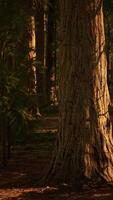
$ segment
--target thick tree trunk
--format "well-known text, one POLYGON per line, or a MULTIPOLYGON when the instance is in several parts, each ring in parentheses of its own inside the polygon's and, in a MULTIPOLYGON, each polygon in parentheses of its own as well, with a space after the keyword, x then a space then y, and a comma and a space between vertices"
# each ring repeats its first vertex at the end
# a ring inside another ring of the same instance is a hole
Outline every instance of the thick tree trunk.
POLYGON ((60 92, 60 109, 59 132, 54 156, 50 172, 51 172, 51 177, 54 177, 57 181, 71 183, 75 183, 82 177, 86 177, 91 178, 97 175, 99 175, 107 181, 113 181, 113 147, 112 128, 108 110, 110 100, 107 83, 107 66, 105 52, 105 45, 104 26, 102 4, 102 0, 79 1, 81 0, 60 0, 61 18, 61 42, 60 53, 61 69, 60 92))

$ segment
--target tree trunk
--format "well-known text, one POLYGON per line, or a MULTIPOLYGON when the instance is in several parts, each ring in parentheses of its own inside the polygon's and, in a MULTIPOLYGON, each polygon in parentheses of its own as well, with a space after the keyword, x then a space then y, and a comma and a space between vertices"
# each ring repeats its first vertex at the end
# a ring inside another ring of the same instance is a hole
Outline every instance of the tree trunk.
MULTIPOLYGON (((30 16, 31 33, 30 35, 29 46, 30 50, 29 55, 29 59, 31 63, 31 79, 30 88, 33 94, 33 96, 34 94, 36 98, 37 96, 37 71, 35 63, 36 59, 36 34, 35 30, 36 32, 35 27, 35 16, 30 16)), ((33 105, 32 111, 36 116, 40 116, 40 114, 38 104, 38 99, 36 104, 35 102, 35 105, 33 105)))
POLYGON ((102 0, 94 0, 86 1, 74 0, 76 1, 68 0, 60 0, 61 22, 61 33, 60 56, 61 69, 60 92, 60 109, 59 132, 55 151, 50 171, 50 176, 56 180, 62 182, 72 183, 76 184, 79 179, 83 177, 92 178, 98 175, 108 181, 113 181, 113 148, 112 127, 108 110, 110 99, 107 83, 107 65, 105 53, 105 41, 102 0))
POLYGON ((38 95, 39 105, 43 105, 44 104, 43 91, 43 75, 42 71, 44 64, 44 5, 42 3, 38 2, 38 6, 36 16, 36 45, 37 59, 38 63, 37 72, 37 91, 38 95))
POLYGON ((47 93, 46 78, 47 64, 47 41, 48 29, 47 31, 48 23, 48 0, 44 0, 44 65, 43 70, 44 68, 43 75, 43 90, 44 104, 47 104, 47 93))
POLYGON ((54 23, 55 19, 54 12, 54 5, 52 1, 50 0, 49 0, 48 13, 48 24, 47 31, 48 29, 47 34, 47 44, 46 55, 47 53, 46 60, 47 66, 46 75, 47 95, 47 100, 48 104, 52 103, 50 102, 55 100, 53 99, 51 99, 51 89, 53 89, 52 86, 52 74, 54 77, 54 73, 52 72, 53 70, 53 53, 54 37, 55 34, 54 29, 54 23))
POLYGON ((29 58, 31 62, 32 72, 33 80, 32 78, 31 88, 34 92, 35 94, 37 90, 37 85, 36 72, 36 68, 34 64, 34 62, 36 59, 36 41, 35 26, 35 16, 30 16, 31 33, 30 35, 29 46, 30 50, 29 54, 29 58))

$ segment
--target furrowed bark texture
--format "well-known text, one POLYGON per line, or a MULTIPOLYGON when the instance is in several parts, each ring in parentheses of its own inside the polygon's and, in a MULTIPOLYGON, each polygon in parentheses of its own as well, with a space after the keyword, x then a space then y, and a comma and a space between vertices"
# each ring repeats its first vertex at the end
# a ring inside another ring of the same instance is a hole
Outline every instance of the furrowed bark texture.
POLYGON ((99 175, 108 181, 113 181, 113 147, 112 128, 108 110, 108 108, 110 101, 109 93, 107 83, 107 66, 105 52, 105 45, 104 26, 102 4, 102 0, 86 0, 82 1, 78 0, 60 0, 61 20, 61 40, 60 53, 61 69, 60 92, 60 110, 59 131, 57 143, 55 152, 51 168, 51 177, 55 178, 58 181, 74 183, 82 177, 86 177, 91 178, 99 175))

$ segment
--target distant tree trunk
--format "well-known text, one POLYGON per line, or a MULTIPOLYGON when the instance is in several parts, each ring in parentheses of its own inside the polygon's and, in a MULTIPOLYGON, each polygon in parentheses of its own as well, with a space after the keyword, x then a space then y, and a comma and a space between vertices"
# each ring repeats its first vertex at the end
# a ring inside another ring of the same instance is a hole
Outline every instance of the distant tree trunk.
POLYGON ((51 100, 51 95, 52 79, 51 81, 52 77, 53 61, 53 46, 54 42, 53 44, 54 36, 54 7, 53 2, 49 0, 48 13, 48 22, 47 31, 48 29, 47 34, 47 47, 46 52, 47 50, 46 54, 47 54, 46 58, 47 68, 46 73, 46 77, 47 93, 47 101, 49 105, 51 100))
POLYGON ((105 53, 105 37, 104 32, 103 9, 103 0, 97 0, 84 1, 76 0, 75 1, 69 0, 60 0, 61 28, 60 26, 61 34, 60 59, 61 69, 60 92, 60 108, 59 131, 56 147, 50 171, 49 170, 50 176, 48 177, 60 182, 74 183, 76 186, 80 180, 84 177, 92 178, 97 176, 97 175, 103 178, 107 181, 113 181, 113 146, 112 127, 109 115, 108 109, 110 102, 107 81, 107 65, 105 53))
POLYGON ((29 46, 30 50, 29 54, 29 58, 31 62, 32 68, 33 78, 31 82, 31 87, 34 91, 36 93, 37 82, 36 77, 36 67, 34 66, 34 62, 36 59, 36 41, 35 26, 35 16, 31 16, 30 19, 31 28, 31 32, 29 42, 29 46))
POLYGON ((56 11, 55 4, 56 6, 56 1, 48 0, 48 6, 45 10, 45 16, 47 19, 47 24, 45 26, 45 33, 46 37, 45 44, 46 42, 45 57, 45 72, 46 88, 45 86, 46 91, 46 95, 47 101, 46 99, 47 104, 55 103, 56 97, 56 11), (46 13, 47 11, 47 15, 46 13))
MULTIPOLYGON (((31 27, 30 25, 31 31, 29 42, 29 49, 30 47, 29 55, 29 59, 31 63, 31 77, 30 84, 30 88, 32 91, 32 92, 35 96, 36 98, 37 96, 37 71, 35 62, 36 60, 36 34, 35 30, 36 32, 35 27, 35 16, 30 16, 30 21, 31 27)), ((34 104, 33 109, 33 113, 36 115, 40 115, 39 111, 38 102, 34 104)))
POLYGON ((43 93, 44 103, 47 104, 47 92, 46 79, 47 65, 47 42, 48 28, 47 30, 48 24, 48 1, 50 0, 44 0, 44 63, 43 70, 44 68, 43 73, 43 93))
MULTIPOLYGON (((43 4, 39 2, 36 16, 36 33, 37 55, 38 66, 37 71, 37 77, 38 89, 39 103, 43 105, 50 104, 51 88, 51 82, 53 70, 53 62, 55 62, 56 57, 55 53, 53 56, 54 41, 55 37, 55 30, 54 23, 55 19, 54 14, 54 7, 55 3, 53 1, 49 0, 44 0, 43 4), (54 61, 53 59, 54 57, 54 61)), ((55 74, 55 69, 54 72, 55 74)))
POLYGON ((38 95, 39 105, 43 105, 44 101, 43 96, 43 75, 42 70, 44 66, 44 5, 40 2, 38 2, 37 10, 36 15, 36 51, 37 55, 36 55, 38 63, 37 72, 37 91, 38 95))
POLYGON ((54 76, 54 104, 58 103, 58 82, 57 84, 58 80, 57 65, 57 16, 55 16, 54 25, 54 49, 53 62, 54 70, 53 68, 54 76))

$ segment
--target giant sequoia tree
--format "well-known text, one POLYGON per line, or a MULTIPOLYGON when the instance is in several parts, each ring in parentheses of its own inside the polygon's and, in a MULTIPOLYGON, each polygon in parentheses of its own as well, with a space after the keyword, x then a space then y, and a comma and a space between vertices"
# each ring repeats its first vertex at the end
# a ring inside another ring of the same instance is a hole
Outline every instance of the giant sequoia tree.
POLYGON ((51 174, 56 180, 76 184, 77 180, 83 177, 91 178, 97 176, 97 175, 103 178, 107 181, 113 181, 113 147, 112 128, 108 109, 110 104, 110 100, 107 82, 107 66, 105 52, 105 37, 104 32, 103 9, 103 0, 86 0, 82 1, 78 0, 60 0, 61 28, 60 62, 61 66, 60 95, 60 112, 59 131, 57 143, 51 169, 51 174))

